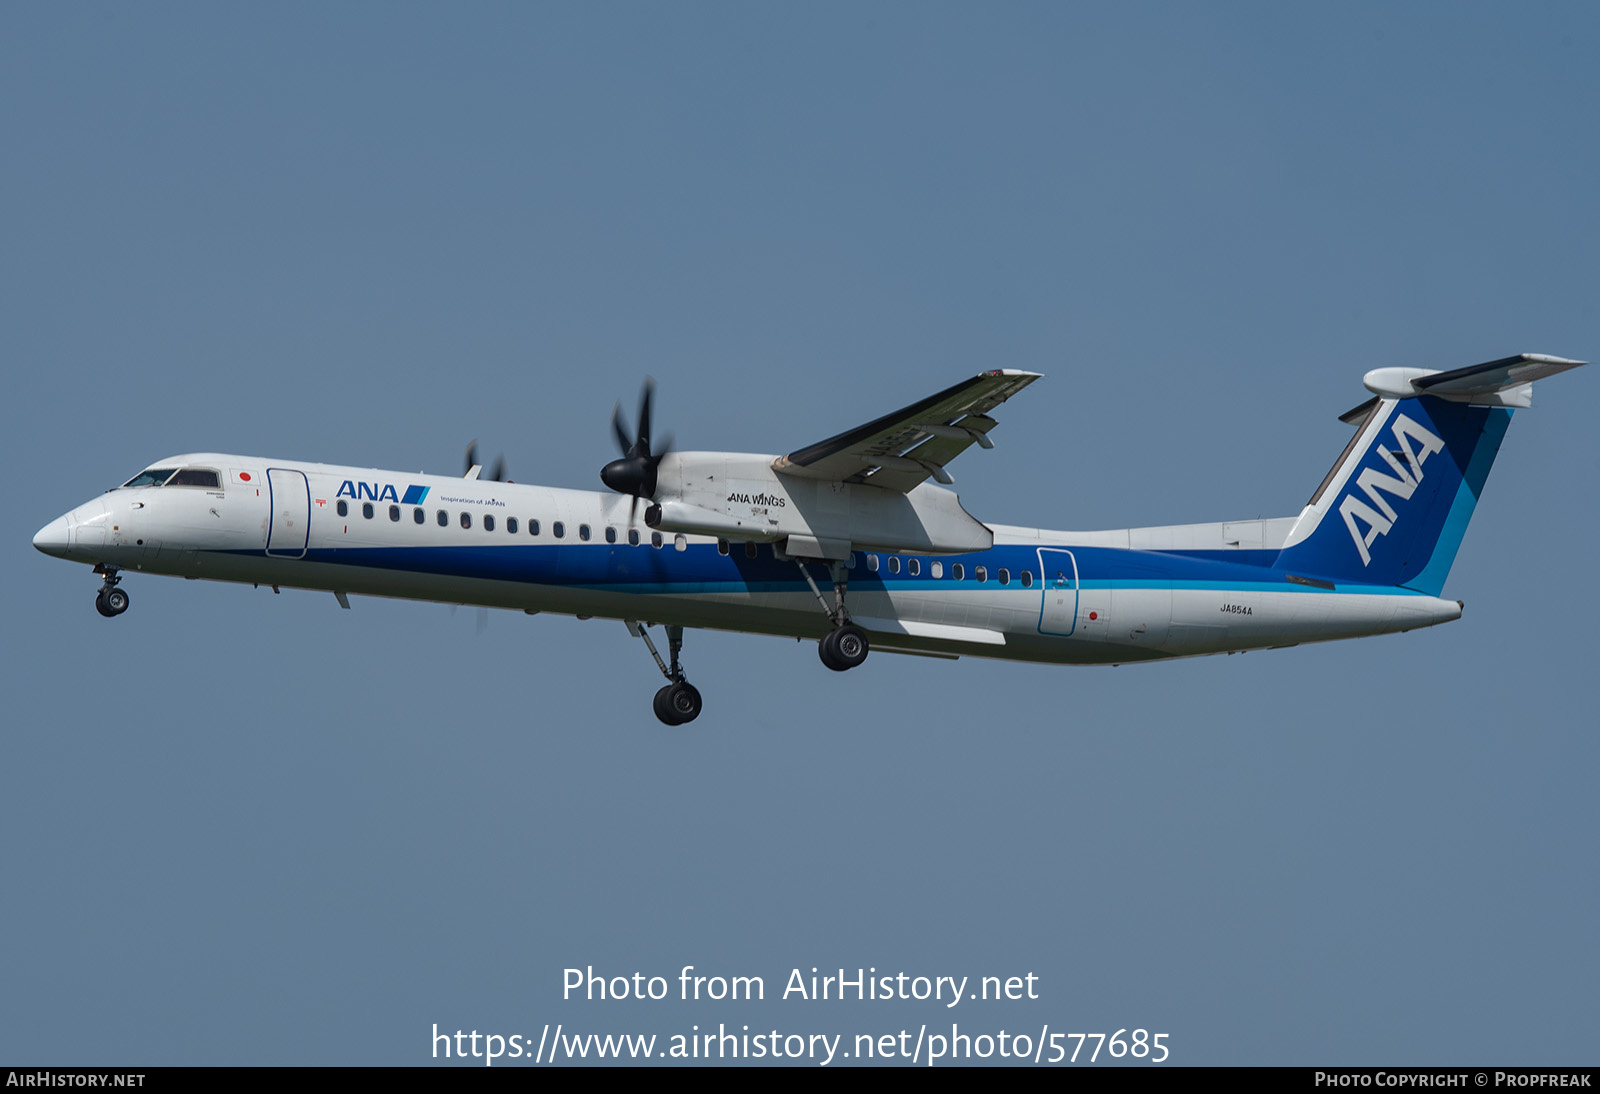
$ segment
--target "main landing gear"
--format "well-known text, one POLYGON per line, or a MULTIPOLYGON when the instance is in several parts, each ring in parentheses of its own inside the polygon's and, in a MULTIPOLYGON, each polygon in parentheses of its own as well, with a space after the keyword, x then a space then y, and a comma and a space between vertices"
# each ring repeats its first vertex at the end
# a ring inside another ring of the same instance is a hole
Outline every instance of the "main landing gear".
POLYGON ((845 623, 826 634, 819 642, 819 656, 825 666, 835 671, 845 671, 864 662, 870 649, 865 633, 853 623, 845 623))
POLYGON ((116 567, 97 567, 95 571, 104 575, 104 583, 97 593, 95 601, 96 610, 103 616, 110 618, 120 615, 129 608, 129 595, 118 587, 121 579, 116 567))
POLYGON ((666 629, 669 645, 670 667, 661 657, 643 624, 627 620, 628 631, 643 640, 668 682, 656 694, 653 701, 653 710, 660 721, 669 726, 681 725, 692 721, 701 713, 702 701, 699 691, 686 680, 680 661, 683 639, 683 627, 668 625, 666 629))
POLYGON ((858 666, 866 660, 869 652, 869 644, 865 632, 851 621, 845 605, 845 596, 848 579, 848 566, 843 562, 831 560, 828 564, 834 588, 834 603, 831 609, 807 567, 805 560, 796 557, 794 560, 834 628, 819 641, 819 656, 824 665, 832 670, 841 672, 858 666))

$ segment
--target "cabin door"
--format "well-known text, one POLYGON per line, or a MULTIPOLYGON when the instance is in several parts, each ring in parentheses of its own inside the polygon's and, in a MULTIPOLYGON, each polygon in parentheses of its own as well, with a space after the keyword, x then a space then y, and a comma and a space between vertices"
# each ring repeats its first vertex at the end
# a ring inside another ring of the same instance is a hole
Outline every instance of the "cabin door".
POLYGON ((1037 551, 1041 565, 1042 603, 1038 630, 1045 635, 1070 636, 1076 631, 1079 596, 1078 577, 1075 557, 1071 551, 1041 548, 1037 551))
POLYGON ((265 553, 269 556, 288 558, 303 558, 306 553, 309 541, 310 509, 309 484, 304 473, 296 470, 269 468, 267 473, 271 519, 265 553))

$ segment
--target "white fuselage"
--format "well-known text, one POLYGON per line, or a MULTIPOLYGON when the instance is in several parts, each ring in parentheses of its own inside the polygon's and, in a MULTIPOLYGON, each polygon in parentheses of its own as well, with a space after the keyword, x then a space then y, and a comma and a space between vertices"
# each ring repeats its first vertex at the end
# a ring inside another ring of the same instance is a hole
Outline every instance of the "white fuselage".
MULTIPOLYGON (((49 554, 126 571, 797 637, 820 637, 833 626, 796 562, 769 543, 728 542, 711 536, 651 531, 623 495, 208 453, 179 456, 163 464, 215 468, 218 486, 123 487, 89 501, 42 529, 34 543, 49 554)), ((988 550, 938 556, 853 550, 848 561, 847 608, 878 649, 1075 664, 1118 663, 1271 647, 1413 629, 1459 618, 1460 603, 1392 587, 1353 586, 1280 572, 1271 565, 1293 519, 1078 534, 993 525, 994 543, 988 550)), ((814 561, 808 571, 824 593, 832 592, 827 565, 814 561)))

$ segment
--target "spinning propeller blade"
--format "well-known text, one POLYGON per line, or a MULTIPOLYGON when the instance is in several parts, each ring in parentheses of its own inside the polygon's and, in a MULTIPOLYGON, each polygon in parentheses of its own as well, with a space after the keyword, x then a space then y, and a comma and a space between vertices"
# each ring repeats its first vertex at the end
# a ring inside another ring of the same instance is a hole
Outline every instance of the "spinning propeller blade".
POLYGON ((601 479, 607 487, 619 493, 630 495, 630 526, 640 499, 652 500, 656 491, 657 473, 661 459, 671 450, 671 438, 666 438, 658 450, 652 452, 650 435, 655 385, 654 381, 647 377, 642 388, 638 420, 640 429, 631 439, 619 402, 614 408, 611 423, 622 456, 606 464, 601 470, 601 479))

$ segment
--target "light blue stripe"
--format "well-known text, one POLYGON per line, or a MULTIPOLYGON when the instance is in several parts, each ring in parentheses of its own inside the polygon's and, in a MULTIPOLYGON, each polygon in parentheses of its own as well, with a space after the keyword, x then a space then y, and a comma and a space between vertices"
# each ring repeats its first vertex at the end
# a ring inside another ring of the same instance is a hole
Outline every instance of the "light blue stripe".
POLYGON ((1498 413, 1491 411, 1485 423, 1484 433, 1476 447, 1426 566, 1408 586, 1426 595, 1437 596, 1441 593, 1490 470, 1510 422, 1512 410, 1506 409, 1498 413))
MULTIPOLYGON (((1414 596, 1435 595, 1407 587, 1376 585, 1339 584, 1332 590, 1279 581, 1249 582, 1223 582, 1104 579, 1092 579, 1080 581, 1079 590, 1133 589, 1159 589, 1339 595, 1389 595, 1414 596)), ((600 592, 618 592, 652 594, 803 593, 810 595, 808 586, 799 580, 763 582, 676 582, 561 583, 562 587, 600 592)), ((910 591, 954 593, 977 592, 1002 592, 1040 596, 1045 590, 1038 586, 1026 587, 1016 582, 1004 587, 996 582, 978 583, 970 580, 910 581, 890 580, 878 587, 852 586, 855 590, 866 593, 910 591)))

